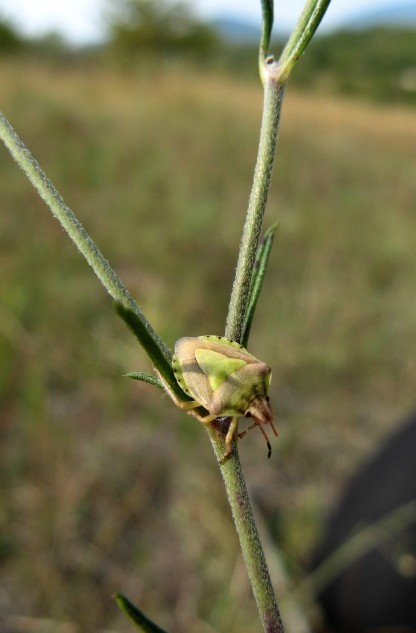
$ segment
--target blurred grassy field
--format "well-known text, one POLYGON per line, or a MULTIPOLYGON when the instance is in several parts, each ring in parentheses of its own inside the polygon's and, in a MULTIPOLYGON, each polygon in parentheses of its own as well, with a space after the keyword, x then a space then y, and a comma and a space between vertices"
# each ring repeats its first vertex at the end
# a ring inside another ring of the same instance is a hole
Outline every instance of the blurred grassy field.
MULTIPOLYGON (((118 613, 110 595, 121 590, 170 631, 247 633, 259 628, 217 468, 205 433, 196 421, 177 412, 157 390, 121 377, 129 370, 149 370, 149 362, 114 313, 105 292, 4 149, 0 147, 0 630, 27 633, 128 632, 132 626, 118 613)), ((260 433, 251 433, 240 445, 251 493, 264 520, 267 541, 278 541, 293 581, 300 579, 306 558, 320 532, 323 514, 335 500, 344 481, 415 404, 416 338, 415 111, 298 94, 289 88, 283 110, 277 163, 266 223, 281 222, 253 329, 250 351, 273 366, 272 399, 280 432, 270 462, 260 433)), ((1 107, 169 345, 180 336, 222 332, 257 145, 262 96, 260 86, 179 68, 125 73, 105 68, 40 65, 22 61, 0 62, 1 107)))

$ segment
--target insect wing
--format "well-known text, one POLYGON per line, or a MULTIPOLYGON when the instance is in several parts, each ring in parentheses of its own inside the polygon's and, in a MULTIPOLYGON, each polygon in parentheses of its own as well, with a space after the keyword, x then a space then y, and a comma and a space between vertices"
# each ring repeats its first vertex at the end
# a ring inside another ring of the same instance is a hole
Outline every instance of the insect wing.
POLYGON ((183 337, 176 342, 175 347, 175 353, 173 361, 173 366, 177 380, 182 389, 196 401, 209 410, 209 406, 212 396, 212 390, 210 387, 208 379, 200 367, 196 358, 196 351, 200 345, 200 341, 195 337, 183 337))
POLYGON ((250 400, 256 395, 266 396, 270 377, 270 368, 250 354, 240 344, 220 336, 208 335, 199 337, 183 337, 176 342, 173 366, 178 382, 185 392, 206 408, 212 415, 245 415, 250 400))

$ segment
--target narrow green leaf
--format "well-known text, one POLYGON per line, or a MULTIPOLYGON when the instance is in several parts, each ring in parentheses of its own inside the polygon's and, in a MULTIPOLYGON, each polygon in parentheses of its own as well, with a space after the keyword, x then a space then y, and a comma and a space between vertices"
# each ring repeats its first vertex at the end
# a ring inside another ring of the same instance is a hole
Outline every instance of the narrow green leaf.
POLYGON ((293 67, 303 52, 316 31, 331 1, 332 0, 308 0, 282 53, 279 59, 279 63, 282 69, 280 80, 286 81, 293 67))
POLYGON ((262 12, 262 31, 260 45, 260 51, 263 56, 266 56, 269 49, 271 34, 273 26, 274 14, 274 0, 261 0, 262 12))
POLYGON ((121 303, 116 301, 114 305, 117 313, 125 322, 130 329, 135 335, 141 345, 144 349, 151 360, 155 368, 157 369, 171 389, 177 396, 181 400, 190 400, 190 398, 182 391, 175 378, 171 364, 161 352, 159 346, 155 343, 154 339, 140 318, 131 310, 121 303))
POLYGON ((158 387, 163 390, 163 386, 160 380, 157 378, 149 374, 142 372, 130 372, 126 374, 125 375, 125 376, 131 379, 142 381, 152 385, 158 387))
POLYGON ((243 329, 242 340, 242 346, 247 347, 248 340, 255 311, 262 287, 271 250, 273 244, 274 236, 279 224, 275 223, 266 231, 257 251, 250 288, 249 300, 243 329))
POLYGON ((123 595, 118 592, 114 597, 119 607, 133 622, 137 627, 146 633, 166 633, 163 629, 153 622, 146 616, 123 595))

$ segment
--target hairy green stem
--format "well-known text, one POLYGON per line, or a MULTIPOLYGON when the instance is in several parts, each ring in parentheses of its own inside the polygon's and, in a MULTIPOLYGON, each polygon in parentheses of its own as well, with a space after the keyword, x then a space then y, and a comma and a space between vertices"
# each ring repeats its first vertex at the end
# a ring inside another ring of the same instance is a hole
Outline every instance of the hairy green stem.
MULTIPOLYGON (((273 2, 263 1, 263 32, 260 55, 260 72, 264 87, 264 98, 263 113, 258 152, 246 219, 243 231, 236 271, 226 322, 225 335, 232 340, 247 343, 250 317, 249 312, 252 290, 252 282, 257 251, 270 186, 275 154, 281 106, 284 90, 284 84, 277 80, 278 64, 272 59, 265 59, 265 50, 268 46, 273 17, 273 2)), ((265 633, 284 633, 284 628, 257 528, 236 446, 222 466, 221 470, 240 544, 256 603, 265 633)), ((215 453, 219 462, 224 454, 224 429, 220 426, 225 423, 225 432, 227 428, 227 421, 210 424, 208 430, 215 453)), ((253 302, 257 303, 258 295, 253 302)))
POLYGON ((329 5, 331 0, 308 0, 302 13, 278 61, 267 55, 273 21, 273 0, 262 0, 263 22, 259 59, 260 73, 264 88, 264 100, 263 115, 258 152, 253 182, 232 291, 227 317, 225 335, 230 339, 242 342, 245 318, 249 299, 252 271, 269 191, 276 147, 281 107, 285 86, 291 71, 316 31, 329 5))
MULTIPOLYGON (((272 56, 267 56, 273 21, 273 0, 262 0, 263 24, 259 60, 261 78, 264 86, 264 105, 258 152, 252 187, 227 317, 225 332, 226 337, 246 345, 253 313, 250 308, 253 292, 253 278, 258 244, 268 197, 275 155, 281 107, 286 82, 293 67, 320 23, 330 0, 309 0, 281 57, 277 63, 272 56)), ((284 629, 254 518, 236 446, 221 469, 240 543, 259 613, 266 633, 283 633, 284 629)), ((224 453, 224 429, 220 426, 228 423, 224 420, 207 427, 218 460, 224 453)), ((254 309, 258 298, 258 292, 254 299, 254 309)), ((262 279, 258 281, 261 289, 262 279)))
POLYGON ((111 296, 120 304, 135 314, 147 336, 152 342, 160 358, 170 365, 171 357, 170 351, 147 320, 137 304, 72 211, 65 203, 61 196, 47 177, 35 159, 18 136, 4 115, 0 111, 0 137, 15 160, 58 220, 81 252, 111 296))
POLYGON ((238 342, 242 342, 246 313, 249 300, 251 281, 256 253, 269 191, 274 160, 281 106, 284 90, 284 85, 276 80, 277 63, 271 60, 270 62, 263 61, 264 93, 264 100, 263 115, 258 152, 251 193, 240 248, 235 277, 231 295, 225 331, 225 336, 238 342))
MULTIPOLYGON (((226 489, 228 498, 239 539, 240 545, 259 613, 265 633, 284 633, 284 628, 274 592, 263 549, 260 540, 242 469, 237 450, 234 449, 232 453, 221 466, 221 471, 226 489)), ((219 462, 224 454, 224 427, 227 421, 223 419, 206 426, 217 458, 219 462)))

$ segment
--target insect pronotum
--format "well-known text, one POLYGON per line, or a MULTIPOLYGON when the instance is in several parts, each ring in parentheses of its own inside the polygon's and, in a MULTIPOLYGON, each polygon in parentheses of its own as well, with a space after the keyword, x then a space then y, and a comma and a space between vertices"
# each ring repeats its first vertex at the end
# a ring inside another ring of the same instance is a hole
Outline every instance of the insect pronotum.
POLYGON ((169 394, 179 407, 185 409, 203 423, 208 423, 220 417, 232 417, 225 441, 226 449, 221 461, 222 464, 232 452, 232 442, 236 435, 242 439, 255 425, 259 427, 267 443, 269 458, 271 454, 271 445, 263 426, 268 423, 277 437, 277 432, 273 424, 273 416, 269 401, 268 393, 271 376, 271 368, 253 356, 240 344, 224 337, 213 335, 206 335, 197 337, 183 337, 176 342, 172 364, 176 379, 182 390, 193 399, 186 402, 180 401, 162 379, 169 394), (241 416, 254 418, 253 424, 238 434, 238 419, 241 416), (194 410, 201 406, 207 410, 208 415, 202 417, 194 410))

